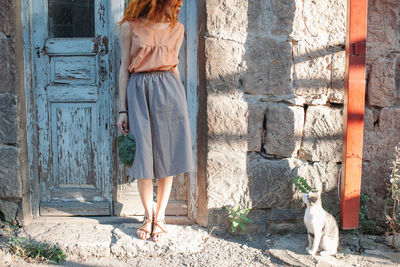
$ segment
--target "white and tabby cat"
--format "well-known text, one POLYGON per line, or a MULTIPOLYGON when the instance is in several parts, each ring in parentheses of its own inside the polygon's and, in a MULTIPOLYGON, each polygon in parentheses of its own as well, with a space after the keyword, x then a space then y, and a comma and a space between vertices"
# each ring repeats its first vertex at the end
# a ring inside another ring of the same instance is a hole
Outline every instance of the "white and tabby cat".
POLYGON ((334 217, 323 209, 321 201, 321 193, 310 193, 303 196, 303 202, 305 202, 307 206, 304 217, 304 222, 307 228, 308 232, 308 236, 309 244, 307 248, 307 252, 312 255, 315 255, 319 249, 321 250, 320 254, 321 256, 336 255, 339 242, 339 232, 337 223, 334 217))

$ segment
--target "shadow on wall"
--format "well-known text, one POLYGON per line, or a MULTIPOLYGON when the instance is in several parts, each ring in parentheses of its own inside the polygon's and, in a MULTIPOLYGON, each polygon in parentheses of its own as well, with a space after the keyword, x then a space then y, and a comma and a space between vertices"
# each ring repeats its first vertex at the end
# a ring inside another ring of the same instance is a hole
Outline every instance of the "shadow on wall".
MULTIPOLYGON (((330 193, 325 197, 333 208, 339 210, 336 192, 337 177, 341 162, 344 64, 344 36, 325 40, 327 36, 307 38, 312 30, 293 25, 302 14, 295 6, 302 5, 293 0, 250 1, 245 5, 224 5, 222 1, 215 1, 206 8, 210 20, 207 25, 206 56, 208 131, 208 157, 207 161, 208 181, 209 225, 218 225, 229 232, 230 226, 226 206, 252 207, 249 216, 254 222, 248 225, 248 231, 256 232, 297 230, 304 231, 302 221, 303 211, 300 207, 300 196, 295 194, 292 184, 292 178, 301 175, 317 188, 330 193), (241 12, 246 12, 247 18, 241 17, 241 12)), ((305 21, 306 26, 316 27, 317 20, 305 21)), ((313 3, 306 1, 302 8, 313 3)))

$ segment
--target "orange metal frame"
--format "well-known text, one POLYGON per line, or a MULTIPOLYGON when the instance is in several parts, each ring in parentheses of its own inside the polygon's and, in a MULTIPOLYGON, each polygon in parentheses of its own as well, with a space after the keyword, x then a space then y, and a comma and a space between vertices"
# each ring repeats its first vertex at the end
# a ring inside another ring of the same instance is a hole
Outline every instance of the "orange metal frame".
POLYGON ((365 93, 366 88, 365 73, 366 38, 367 30, 367 0, 347 0, 347 7, 346 36, 346 45, 345 50, 346 60, 345 79, 343 139, 341 197, 340 207, 341 213, 341 225, 342 229, 351 229, 358 228, 359 218, 362 166, 363 137, 365 93))

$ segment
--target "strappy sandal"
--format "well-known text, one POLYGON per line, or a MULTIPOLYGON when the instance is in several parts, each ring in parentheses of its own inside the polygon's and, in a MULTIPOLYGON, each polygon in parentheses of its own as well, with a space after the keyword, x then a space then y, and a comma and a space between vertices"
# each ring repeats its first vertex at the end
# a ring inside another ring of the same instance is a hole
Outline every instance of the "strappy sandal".
POLYGON ((153 230, 152 234, 153 238, 153 241, 157 242, 159 241, 159 239, 156 241, 154 237, 155 237, 155 235, 163 233, 165 234, 169 232, 164 228, 158 224, 159 221, 163 221, 164 225, 166 225, 165 218, 163 219, 161 219, 153 221, 153 230), (154 233, 154 228, 157 224, 157 227, 161 229, 161 231, 155 232, 154 233))
POLYGON ((137 230, 136 234, 140 239, 145 240, 146 240, 150 238, 152 234, 153 224, 153 220, 149 217, 145 216, 144 219, 143 224, 138 230, 144 231, 145 232, 151 235, 147 238, 144 236, 145 237, 141 238, 137 230), (151 231, 147 230, 146 227, 148 223, 151 223, 151 231))

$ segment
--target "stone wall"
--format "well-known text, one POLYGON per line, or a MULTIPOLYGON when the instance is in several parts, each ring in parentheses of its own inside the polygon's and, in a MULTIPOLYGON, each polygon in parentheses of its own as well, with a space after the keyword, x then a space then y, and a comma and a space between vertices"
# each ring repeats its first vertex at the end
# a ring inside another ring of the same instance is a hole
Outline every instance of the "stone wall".
MULTIPOLYGON (((248 216, 256 222, 248 226, 250 231, 264 232, 270 230, 304 230, 299 195, 295 193, 291 181, 294 176, 301 175, 318 189, 322 189, 324 202, 335 214, 340 210, 337 192, 338 175, 341 166, 343 101, 345 61, 345 30, 347 0, 273 0, 253 1, 231 0, 206 0, 207 21, 205 45, 207 90, 208 142, 207 168, 209 224, 229 228, 228 213, 224 207, 232 205, 252 208, 248 216)), ((399 141, 399 62, 398 58, 399 42, 399 7, 395 0, 387 1, 371 1, 368 16, 368 74, 363 183, 363 190, 375 200, 370 207, 372 219, 382 219, 382 202, 385 196, 383 183, 389 170, 394 145, 399 141)))
POLYGON ((15 49, 16 35, 16 20, 14 11, 15 7, 15 1, 11 0, 0 1, 0 100, 0 215, 2 218, 15 223, 22 221, 22 183, 18 173, 17 162, 19 154, 19 150, 17 142, 17 130, 18 126, 17 115, 17 103, 18 99, 16 87, 16 53, 15 49))

